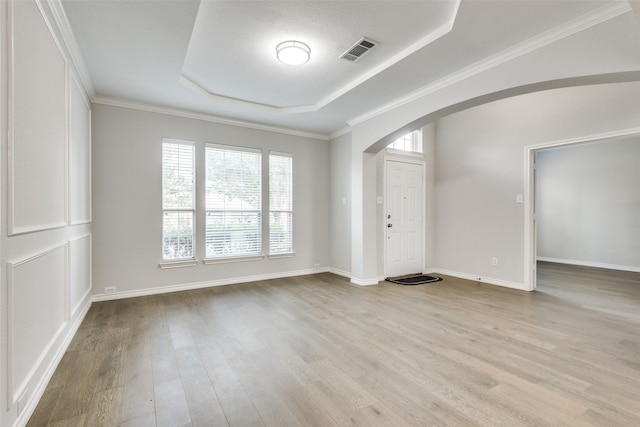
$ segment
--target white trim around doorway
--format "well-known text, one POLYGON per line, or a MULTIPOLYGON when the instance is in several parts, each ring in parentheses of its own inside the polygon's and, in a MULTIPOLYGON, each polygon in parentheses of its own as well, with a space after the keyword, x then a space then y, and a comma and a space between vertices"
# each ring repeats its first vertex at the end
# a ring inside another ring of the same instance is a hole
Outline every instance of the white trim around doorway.
POLYGON ((530 291, 536 290, 536 241, 534 221, 535 217, 535 156, 538 151, 545 149, 568 146, 582 143, 595 142, 621 137, 640 135, 640 127, 633 128, 590 135, 568 139, 535 144, 525 146, 525 177, 524 198, 525 220, 524 234, 524 267, 525 271, 524 282, 524 289, 530 291))

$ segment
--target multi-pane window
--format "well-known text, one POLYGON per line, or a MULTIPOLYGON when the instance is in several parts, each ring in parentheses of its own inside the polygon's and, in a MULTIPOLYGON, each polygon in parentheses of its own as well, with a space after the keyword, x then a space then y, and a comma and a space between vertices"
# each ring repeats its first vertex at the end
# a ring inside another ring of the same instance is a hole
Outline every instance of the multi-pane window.
POLYGON ((169 261, 190 259, 194 259, 194 225, 195 203, 195 191, 194 144, 187 142, 168 139, 164 139, 162 146, 162 200, 163 220, 162 231, 163 245, 162 254, 163 260, 169 261))
POLYGON ((279 153, 271 153, 269 157, 269 254, 280 254, 293 252, 292 237, 293 210, 292 195, 292 159, 290 155, 279 153))
POLYGON ((205 263, 215 262, 229 258, 248 258, 261 257, 267 250, 270 255, 293 254, 293 182, 292 159, 291 154, 271 152, 263 166, 269 169, 263 172, 262 150, 210 144, 197 144, 192 142, 165 138, 162 142, 162 259, 171 266, 184 265, 195 263, 196 251, 204 250, 205 263), (196 175, 196 164, 204 166, 204 170, 196 175), (196 230, 196 215, 204 218, 196 230), (263 200, 263 176, 266 187, 264 195, 269 200, 263 200), (263 221, 263 209, 269 213, 268 219, 263 221), (201 246, 195 249, 196 234, 201 246), (196 180, 200 189, 196 195, 196 180), (200 200, 200 194, 204 195, 204 199, 200 200))
POLYGON ((205 254, 206 258, 215 258, 239 256, 254 256, 262 254, 261 179, 261 154, 259 150, 246 149, 207 145, 205 149, 205 181, 206 195, 205 254))
POLYGON ((388 146, 388 148, 391 148, 404 151, 419 153, 423 153, 422 142, 422 134, 420 130, 415 130, 397 139, 388 146))

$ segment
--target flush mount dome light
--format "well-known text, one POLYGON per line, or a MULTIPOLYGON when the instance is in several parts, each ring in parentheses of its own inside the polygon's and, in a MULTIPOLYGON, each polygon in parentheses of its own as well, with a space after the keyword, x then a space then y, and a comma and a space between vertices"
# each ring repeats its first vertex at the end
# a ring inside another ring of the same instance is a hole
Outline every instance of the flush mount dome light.
POLYGON ((284 64, 293 65, 301 65, 309 61, 310 57, 310 49, 308 45, 299 41, 285 41, 277 45, 276 50, 278 60, 284 64))

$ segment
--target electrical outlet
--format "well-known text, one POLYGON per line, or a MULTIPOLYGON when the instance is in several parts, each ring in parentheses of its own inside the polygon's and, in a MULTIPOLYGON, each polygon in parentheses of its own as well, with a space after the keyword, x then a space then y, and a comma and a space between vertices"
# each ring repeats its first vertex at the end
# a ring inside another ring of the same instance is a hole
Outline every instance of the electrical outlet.
POLYGON ((315 269, 320 268, 321 265, 319 264, 314 264, 314 268, 317 268, 315 269))
POLYGON ((116 287, 114 286, 109 286, 111 287, 106 287, 104 288, 104 292, 105 294, 114 293, 116 292, 116 287))
POLYGON ((493 266, 497 266, 498 264, 498 259, 497 257, 493 257, 492 260, 492 264, 493 266))

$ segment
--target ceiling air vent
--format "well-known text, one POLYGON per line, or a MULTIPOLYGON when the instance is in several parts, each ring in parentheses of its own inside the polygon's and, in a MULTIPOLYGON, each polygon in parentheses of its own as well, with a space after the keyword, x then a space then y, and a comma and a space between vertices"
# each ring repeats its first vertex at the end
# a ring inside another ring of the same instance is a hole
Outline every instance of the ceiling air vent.
POLYGON ((371 49, 376 46, 377 42, 371 40, 363 37, 363 38, 341 55, 340 58, 350 61, 355 61, 365 54, 371 49))

